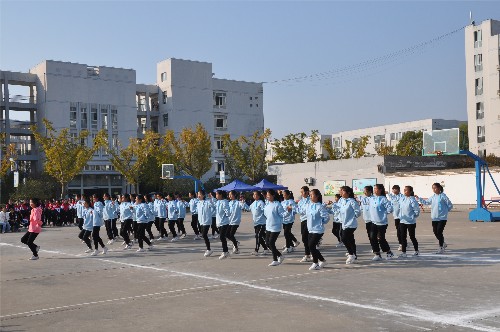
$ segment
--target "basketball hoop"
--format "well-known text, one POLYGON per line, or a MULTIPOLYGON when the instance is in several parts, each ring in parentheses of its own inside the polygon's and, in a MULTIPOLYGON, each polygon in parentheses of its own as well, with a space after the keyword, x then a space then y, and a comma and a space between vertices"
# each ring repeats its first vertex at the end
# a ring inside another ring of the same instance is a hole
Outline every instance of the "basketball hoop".
POLYGON ((161 179, 166 180, 172 180, 174 177, 174 165, 172 164, 162 164, 162 168, 161 179))

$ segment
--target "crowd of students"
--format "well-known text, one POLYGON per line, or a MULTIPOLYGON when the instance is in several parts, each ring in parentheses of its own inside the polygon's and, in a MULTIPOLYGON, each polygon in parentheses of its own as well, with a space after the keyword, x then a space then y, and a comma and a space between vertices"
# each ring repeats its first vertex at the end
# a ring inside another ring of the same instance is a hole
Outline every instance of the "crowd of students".
MULTIPOLYGON (((309 190, 307 186, 301 187, 299 199, 295 200, 292 192, 286 190, 278 192, 271 190, 253 192, 253 202, 248 205, 243 196, 233 190, 228 193, 220 190, 208 194, 203 190, 189 193, 189 201, 185 201, 179 193, 171 193, 165 196, 159 193, 152 197, 145 195, 126 194, 116 197, 106 194, 102 197, 95 195, 91 197, 77 195, 69 210, 73 209, 80 232, 78 237, 87 247, 86 253, 93 255, 106 254, 109 246, 121 239, 124 250, 131 250, 137 241, 138 246, 137 253, 154 249, 153 242, 166 241, 171 233, 171 242, 176 242, 186 237, 187 233, 184 224, 187 207, 191 214, 191 225, 195 240, 204 240, 205 248, 204 257, 213 255, 211 239, 220 239, 222 250, 219 260, 226 259, 230 254, 228 242, 232 244, 232 254, 240 254, 240 243, 235 236, 241 221, 242 211, 251 211, 255 235, 255 247, 251 254, 265 256, 271 254, 273 259, 268 266, 277 266, 283 263, 286 255, 295 251, 301 243, 291 231, 298 214, 304 255, 299 262, 312 262, 309 270, 319 270, 327 264, 320 250, 327 223, 333 219, 332 232, 338 242, 337 247, 346 247, 346 265, 358 262, 355 235, 358 226, 358 219, 362 216, 375 261, 395 258, 394 254, 386 238, 389 214, 393 214, 401 259, 407 257, 408 234, 412 243, 415 257, 420 255, 416 233, 416 222, 420 212, 420 205, 431 205, 431 215, 433 231, 438 241, 439 247, 435 254, 443 254, 447 246, 443 234, 449 211, 454 207, 438 182, 431 186, 434 193, 428 200, 414 195, 412 186, 405 186, 402 194, 398 185, 392 186, 392 193, 387 194, 383 185, 365 186, 363 195, 356 197, 349 186, 342 186, 334 201, 324 202, 318 189, 309 190), (276 243, 283 228, 285 244, 279 251, 276 243), (100 230, 104 225, 108 241, 105 245, 100 235, 100 230), (153 233, 153 224, 158 234, 156 238, 153 233)), ((31 212, 28 231, 21 240, 32 249, 32 260, 38 259, 39 246, 33 243, 43 224, 43 211, 41 202, 36 199, 30 199, 31 212)))

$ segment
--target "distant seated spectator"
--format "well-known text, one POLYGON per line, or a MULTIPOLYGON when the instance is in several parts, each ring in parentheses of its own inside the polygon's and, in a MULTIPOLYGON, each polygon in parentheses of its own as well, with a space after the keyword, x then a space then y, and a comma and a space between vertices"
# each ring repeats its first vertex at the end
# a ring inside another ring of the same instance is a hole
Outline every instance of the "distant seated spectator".
POLYGON ((2 233, 10 232, 10 228, 9 217, 9 212, 7 212, 6 207, 3 207, 1 211, 0 212, 0 225, 2 228, 2 233))
POLYGON ((14 207, 12 207, 9 212, 9 221, 11 228, 12 232, 16 232, 20 231, 21 222, 22 218, 21 219, 20 214, 15 212, 14 207))

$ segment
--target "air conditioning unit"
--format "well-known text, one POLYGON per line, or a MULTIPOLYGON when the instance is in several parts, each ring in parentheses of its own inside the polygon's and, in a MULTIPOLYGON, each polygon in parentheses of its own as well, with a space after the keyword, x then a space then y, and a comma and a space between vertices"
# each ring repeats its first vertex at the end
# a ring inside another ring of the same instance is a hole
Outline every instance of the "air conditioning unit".
POLYGON ((311 177, 306 177, 308 178, 304 178, 305 183, 309 185, 314 185, 315 179, 311 177))
POLYGON ((500 90, 497 90, 497 93, 499 97, 500 95, 500 90))

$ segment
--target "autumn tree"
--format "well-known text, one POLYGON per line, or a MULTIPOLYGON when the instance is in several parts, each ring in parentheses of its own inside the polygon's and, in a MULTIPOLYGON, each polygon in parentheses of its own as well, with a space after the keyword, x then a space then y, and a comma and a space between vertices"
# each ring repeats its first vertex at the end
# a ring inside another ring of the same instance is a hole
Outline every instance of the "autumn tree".
POLYGON ((223 151, 225 162, 225 169, 233 179, 238 179, 246 176, 253 182, 254 182, 266 175, 267 167, 265 159, 266 157, 266 144, 271 134, 270 129, 266 129, 264 132, 256 131, 251 137, 242 136, 232 141, 229 135, 224 135, 223 140, 223 151))
POLYGON ((316 145, 319 140, 318 130, 313 130, 309 137, 304 133, 288 134, 280 140, 276 139, 273 142, 274 157, 273 162, 296 163, 311 162, 320 160, 321 158, 316 151, 316 145))
POLYGON ((159 135, 152 131, 146 131, 142 139, 136 138, 130 138, 128 146, 124 148, 119 144, 114 148, 108 148, 109 159, 114 168, 124 176, 128 183, 134 186, 136 192, 139 192, 138 183, 139 185, 139 178, 142 173, 142 169, 147 162, 149 157, 154 155, 157 150, 158 145, 159 135))
POLYGON ((46 129, 46 135, 39 133, 36 125, 30 128, 36 140, 40 145, 44 153, 45 158, 44 167, 45 172, 55 178, 59 183, 61 187, 61 198, 65 197, 67 192, 67 184, 77 175, 81 172, 86 164, 92 159, 93 155, 98 149, 106 144, 106 133, 102 129, 88 145, 86 143, 90 133, 84 129, 75 137, 71 136, 68 128, 63 128, 57 133, 50 121, 43 119, 43 123, 46 129))
POLYGON ((177 138, 172 130, 167 131, 161 141, 158 151, 158 157, 161 164, 163 161, 172 160, 178 170, 199 179, 207 172, 211 169, 212 165, 211 156, 212 151, 211 138, 209 134, 200 122, 193 128, 183 128, 177 138))
POLYGON ((375 150, 379 156, 393 155, 395 154, 395 150, 393 146, 387 146, 387 145, 383 143, 376 147, 375 150))
POLYGON ((11 159, 15 160, 17 156, 17 153, 14 144, 9 144, 7 147, 6 140, 6 134, 4 133, 0 133, 0 149, 1 149, 0 153, 1 157, 0 162, 0 178, 3 178, 7 173, 11 166, 11 159))
POLYGON ((366 148, 369 142, 370 136, 366 135, 365 136, 361 136, 359 139, 355 140, 352 141, 352 149, 353 157, 355 158, 359 158, 363 157, 367 155, 366 150, 366 148))
POLYGON ((396 152, 398 156, 422 156, 423 140, 423 135, 421 131, 415 132, 417 131, 409 131, 404 133, 400 141, 396 146, 396 152))
POLYGON ((322 146, 324 151, 326 152, 327 156, 324 155, 322 156, 324 160, 337 160, 342 158, 342 151, 334 148, 330 139, 326 139, 328 140, 324 140, 322 146))
POLYGON ((459 150, 469 150, 469 146, 468 127, 468 123, 466 122, 464 123, 462 123, 459 127, 459 150))

